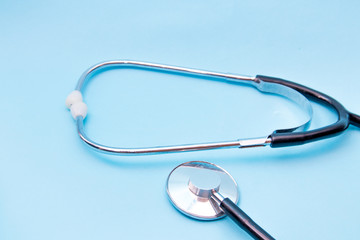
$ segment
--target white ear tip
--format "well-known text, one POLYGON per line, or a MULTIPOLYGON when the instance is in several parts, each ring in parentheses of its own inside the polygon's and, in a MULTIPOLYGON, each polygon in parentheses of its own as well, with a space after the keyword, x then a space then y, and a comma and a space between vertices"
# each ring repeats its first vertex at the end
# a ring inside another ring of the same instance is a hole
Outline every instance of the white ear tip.
POLYGON ((85 118, 87 114, 87 105, 83 102, 77 102, 73 104, 72 104, 70 108, 71 113, 73 118, 75 119, 79 116, 83 116, 81 117, 85 118))
POLYGON ((76 90, 75 90, 71 92, 66 99, 66 103, 65 101, 67 108, 69 108, 70 109, 72 105, 78 102, 82 102, 82 95, 80 91, 76 90))

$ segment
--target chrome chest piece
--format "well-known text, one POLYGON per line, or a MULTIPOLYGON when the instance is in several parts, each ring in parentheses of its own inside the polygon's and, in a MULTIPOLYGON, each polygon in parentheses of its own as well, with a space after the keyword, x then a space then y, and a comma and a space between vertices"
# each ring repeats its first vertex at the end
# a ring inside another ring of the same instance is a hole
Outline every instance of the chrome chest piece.
POLYGON ((223 169, 211 163, 199 161, 193 161, 184 163, 176 167, 168 176, 166 188, 169 198, 173 205, 181 212, 189 217, 201 220, 213 220, 228 216, 239 226, 252 236, 254 239, 265 240, 273 240, 274 238, 258 225, 244 212, 235 204, 239 201, 239 192, 237 184, 230 174, 223 169))
POLYGON ((187 162, 176 167, 168 176, 166 189, 169 197, 175 207, 184 214, 190 217, 202 220, 214 220, 225 216, 225 213, 221 210, 219 206, 211 196, 216 192, 232 200, 233 202, 238 203, 239 199, 239 194, 238 187, 234 179, 223 169, 213 164, 205 162, 187 162))

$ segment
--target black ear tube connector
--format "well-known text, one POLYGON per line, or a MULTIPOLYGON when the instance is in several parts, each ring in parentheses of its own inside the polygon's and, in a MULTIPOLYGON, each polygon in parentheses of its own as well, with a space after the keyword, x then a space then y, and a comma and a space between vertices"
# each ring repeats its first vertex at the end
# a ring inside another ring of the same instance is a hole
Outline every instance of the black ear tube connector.
POLYGON ((278 78, 271 77, 259 75, 257 75, 256 78, 264 82, 275 83, 283 85, 291 88, 298 91, 310 100, 315 101, 325 106, 333 108, 336 112, 338 116, 338 120, 334 123, 330 125, 316 129, 308 131, 300 132, 287 132, 279 133, 275 132, 270 135, 271 141, 271 147, 283 147, 290 146, 299 145, 323 139, 332 137, 340 134, 347 129, 350 124, 360 128, 360 116, 350 112, 345 109, 343 105, 333 98, 325 94, 315 90, 299 84, 289 81, 278 78))

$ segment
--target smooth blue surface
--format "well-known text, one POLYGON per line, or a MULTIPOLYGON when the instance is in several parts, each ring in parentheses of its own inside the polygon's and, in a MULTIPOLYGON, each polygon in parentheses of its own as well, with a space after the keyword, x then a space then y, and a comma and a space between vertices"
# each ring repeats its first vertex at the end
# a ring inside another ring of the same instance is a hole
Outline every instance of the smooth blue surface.
MULTIPOLYGON (((0 108, 2 114, 0 120, 0 240, 92 239, 251 239, 228 219, 211 222, 194 221, 178 213, 167 200, 164 187, 168 173, 180 163, 193 160, 211 161, 228 170, 239 183, 241 194, 240 206, 256 221, 278 239, 358 239, 360 232, 360 168, 359 153, 360 131, 352 127, 339 137, 303 146, 281 149, 258 149, 232 150, 136 157, 112 157, 95 153, 85 146, 76 135, 74 123, 64 105, 64 100, 84 70, 97 62, 113 59, 131 59, 226 72, 252 75, 261 74, 286 78, 320 90, 336 98, 350 110, 359 113, 360 1, 91 1, 17 1, 1 0, 0 5, 0 108)), ((222 83, 155 73, 116 70, 100 75, 87 85, 84 96, 90 110, 86 124, 87 133, 99 142, 128 147, 198 142, 264 136, 276 128, 296 124, 299 113, 295 106, 278 97, 258 94, 253 88, 243 88, 222 83)), ((335 120, 334 114, 314 104, 316 112, 312 128, 322 126, 335 120)))

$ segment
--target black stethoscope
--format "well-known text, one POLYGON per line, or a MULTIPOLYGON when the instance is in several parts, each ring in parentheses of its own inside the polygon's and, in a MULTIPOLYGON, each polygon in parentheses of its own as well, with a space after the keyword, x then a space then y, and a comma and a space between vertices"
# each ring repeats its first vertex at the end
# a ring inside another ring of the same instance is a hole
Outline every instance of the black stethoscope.
MULTIPOLYGON (((344 131, 351 125, 360 127, 360 116, 346 110, 343 105, 333 98, 323 93, 296 83, 278 78, 259 75, 253 77, 222 73, 158 64, 125 60, 103 62, 93 66, 83 73, 78 82, 74 91, 70 93, 66 100, 66 104, 76 122, 78 134, 83 141, 92 148, 104 153, 120 155, 155 154, 217 149, 224 148, 244 148, 264 146, 269 146, 273 148, 299 145, 336 136, 344 131), (131 68, 200 77, 207 79, 221 80, 239 85, 246 84, 256 88, 261 92, 277 94, 289 99, 298 104, 304 111, 308 117, 302 125, 291 128, 276 130, 264 137, 217 142, 141 148, 123 148, 104 145, 91 140, 84 132, 84 120, 87 114, 87 105, 83 102, 82 91, 85 83, 96 74, 113 68, 131 68), (309 100, 315 101, 327 107, 333 108, 337 114, 337 121, 327 126, 312 130, 307 130, 310 124, 312 116, 312 108, 309 100)), ((189 162, 179 166, 172 171, 168 179, 167 190, 171 201, 177 209, 189 216, 199 219, 216 219, 227 214, 256 239, 274 239, 254 222, 240 209, 235 204, 238 200, 237 184, 226 171, 215 165, 204 162, 189 162), (196 207, 190 204, 197 203, 196 207), (208 209, 203 211, 200 209, 208 209)))

